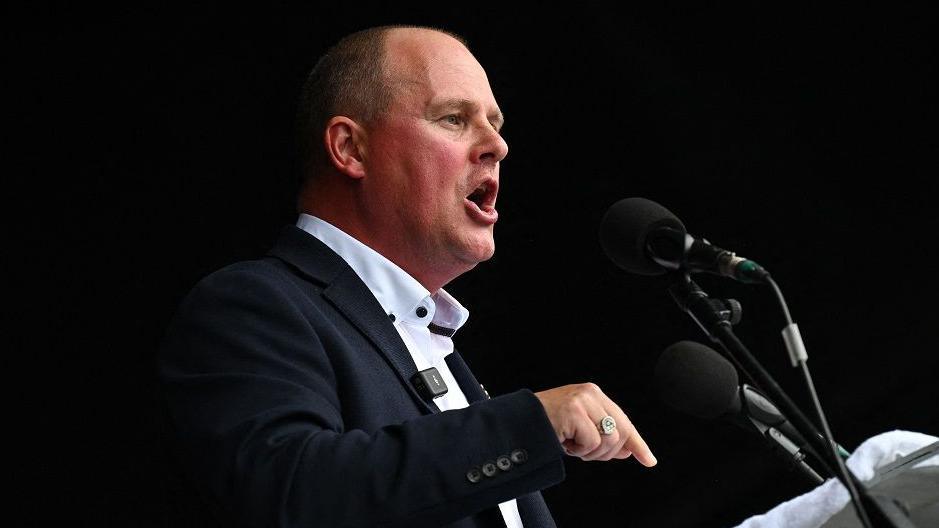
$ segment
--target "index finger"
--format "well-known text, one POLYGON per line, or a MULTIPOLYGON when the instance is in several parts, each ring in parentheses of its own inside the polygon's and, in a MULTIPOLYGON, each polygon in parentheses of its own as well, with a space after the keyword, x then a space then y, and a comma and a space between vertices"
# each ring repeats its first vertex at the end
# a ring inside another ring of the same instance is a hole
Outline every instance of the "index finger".
POLYGON ((646 443, 630 420, 625 418, 626 422, 622 427, 618 427, 623 435, 628 437, 618 457, 627 458, 630 453, 644 466, 649 467, 657 465, 657 460, 646 443))

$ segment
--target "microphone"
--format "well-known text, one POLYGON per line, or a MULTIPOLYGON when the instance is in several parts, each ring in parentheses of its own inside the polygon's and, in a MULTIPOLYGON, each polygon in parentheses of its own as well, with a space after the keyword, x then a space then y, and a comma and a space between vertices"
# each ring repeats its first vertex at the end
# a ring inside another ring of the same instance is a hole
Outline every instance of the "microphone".
POLYGON ((820 484, 823 480, 804 460, 806 455, 803 451, 807 443, 804 438, 787 420, 771 401, 754 388, 746 384, 740 385, 736 369, 729 361, 707 346, 691 341, 681 341, 670 346, 661 354, 654 370, 653 382, 660 399, 669 406, 681 412, 707 420, 725 418, 764 437, 787 459, 798 466, 808 477, 820 484))
POLYGON ((603 217, 600 227, 600 243, 608 257, 618 266, 630 272, 643 275, 659 275, 667 271, 682 270, 690 272, 707 272, 732 278, 749 283, 762 283, 769 277, 769 273, 755 262, 738 256, 732 252, 710 244, 706 239, 695 238, 688 234, 682 222, 667 209, 653 201, 637 197, 622 199, 612 205, 603 217))

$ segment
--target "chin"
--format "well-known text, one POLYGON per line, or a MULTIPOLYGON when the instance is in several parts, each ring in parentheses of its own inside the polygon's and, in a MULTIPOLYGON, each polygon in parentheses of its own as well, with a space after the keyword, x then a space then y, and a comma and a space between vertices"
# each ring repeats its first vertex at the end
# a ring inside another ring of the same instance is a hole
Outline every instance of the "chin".
POLYGON ((495 243, 492 231, 488 230, 485 234, 477 238, 472 246, 472 250, 476 258, 476 262, 482 262, 491 258, 495 252, 495 243))
POLYGON ((490 259, 495 254, 495 245, 491 238, 487 241, 474 241, 474 243, 468 245, 464 245, 458 253, 459 257, 458 259, 470 269, 477 264, 490 259))
POLYGON ((489 246, 485 247, 478 248, 473 252, 470 260, 474 265, 488 260, 494 256, 495 250, 494 244, 490 244, 489 246))

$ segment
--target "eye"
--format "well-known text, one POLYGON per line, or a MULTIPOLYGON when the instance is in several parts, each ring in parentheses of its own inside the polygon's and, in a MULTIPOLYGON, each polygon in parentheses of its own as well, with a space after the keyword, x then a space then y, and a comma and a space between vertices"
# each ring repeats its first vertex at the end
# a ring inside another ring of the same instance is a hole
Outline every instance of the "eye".
POLYGON ((457 114, 451 114, 444 117, 443 120, 448 125, 458 126, 463 125, 464 121, 461 115, 457 114))

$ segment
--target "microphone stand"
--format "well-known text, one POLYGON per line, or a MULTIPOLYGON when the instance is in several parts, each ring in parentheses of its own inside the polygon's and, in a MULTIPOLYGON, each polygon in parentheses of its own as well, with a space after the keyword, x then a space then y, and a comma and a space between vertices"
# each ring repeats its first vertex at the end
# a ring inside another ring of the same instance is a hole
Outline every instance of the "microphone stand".
POLYGON ((848 491, 858 517, 863 525, 870 528, 916 528, 912 522, 894 502, 886 497, 870 494, 867 489, 843 463, 840 459, 826 461, 822 454, 834 453, 833 446, 829 446, 813 425, 733 332, 731 323, 702 289, 684 271, 673 275, 675 279, 669 289, 670 295, 682 310, 689 314, 711 340, 722 347, 735 363, 742 365, 744 371, 781 409, 818 455, 819 459, 831 473, 839 479, 848 491), (839 471, 832 471, 831 462, 839 471))

